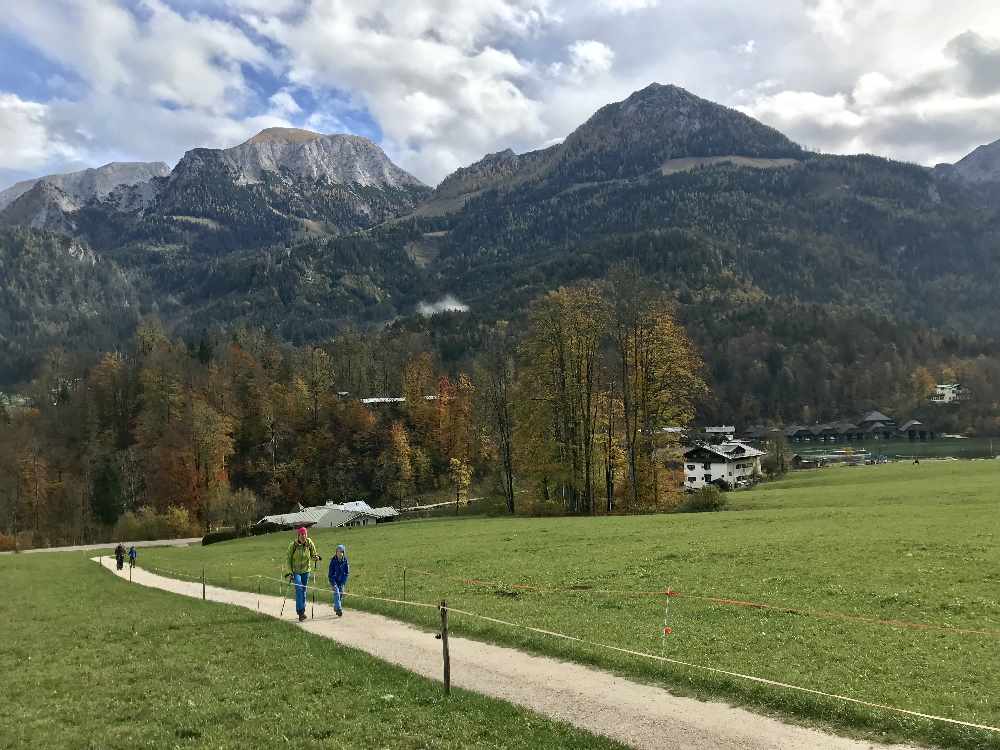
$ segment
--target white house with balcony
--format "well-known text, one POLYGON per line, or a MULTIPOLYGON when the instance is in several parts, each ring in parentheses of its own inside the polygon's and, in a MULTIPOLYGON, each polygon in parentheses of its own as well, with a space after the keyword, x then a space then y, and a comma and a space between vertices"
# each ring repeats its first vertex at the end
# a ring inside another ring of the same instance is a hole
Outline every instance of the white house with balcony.
POLYGON ((965 395, 961 385, 957 383, 949 384, 936 384, 934 393, 930 397, 931 403, 940 404, 952 404, 964 399, 965 395))
POLYGON ((762 474, 760 459, 766 453, 742 442, 733 440, 713 445, 708 444, 695 446, 684 452, 685 489, 691 491, 713 484, 730 488, 745 484, 753 483, 762 474))

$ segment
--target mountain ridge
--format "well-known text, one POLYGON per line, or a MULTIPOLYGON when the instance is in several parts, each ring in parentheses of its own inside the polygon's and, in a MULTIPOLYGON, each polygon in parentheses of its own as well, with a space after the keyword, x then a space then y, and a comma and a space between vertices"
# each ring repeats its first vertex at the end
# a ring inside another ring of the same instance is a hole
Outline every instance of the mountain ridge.
POLYGON ((122 185, 132 185, 169 174, 170 168, 163 162, 111 162, 100 166, 68 173, 51 174, 20 181, 0 192, 0 211, 40 182, 46 182, 56 186, 81 205, 91 200, 104 198, 122 185))
MULTIPOLYGON (((238 170, 214 150, 191 150, 190 180, 158 178, 157 197, 146 210, 108 211, 107 201, 143 203, 135 185, 71 214, 76 231, 133 284, 140 311, 157 314, 180 335, 258 325, 294 343, 321 341, 348 328, 387 325, 422 331, 449 327, 440 355, 452 362, 474 355, 491 320, 522 321, 533 299, 559 286, 605 278, 622 264, 634 266, 649 285, 670 298, 701 349, 718 399, 718 417, 757 420, 788 413, 789 404, 846 409, 859 400, 875 402, 919 368, 956 356, 1000 358, 993 321, 1000 317, 1000 210, 991 188, 919 166, 867 155, 837 156, 807 152, 763 124, 673 87, 652 87, 598 111, 564 143, 524 154, 499 151, 447 176, 432 193, 426 188, 379 188, 300 179, 288 171, 263 171, 259 182, 238 182, 238 170), (420 303, 452 294, 471 310, 423 320, 420 303)), ((302 140, 295 148, 321 143, 322 135, 277 133, 262 135, 256 154, 270 155, 273 142, 302 140)), ((19 290, 54 283, 51 275, 17 284, 19 290)))
POLYGON ((268 127, 237 146, 222 149, 198 148, 188 150, 171 171, 159 163, 127 180, 121 165, 113 164, 94 170, 37 180, 0 212, 0 224, 46 229, 84 237, 107 250, 120 243, 158 237, 165 242, 192 247, 234 249, 243 246, 292 239, 304 233, 336 234, 366 228, 412 210, 431 190, 420 181, 393 163, 375 142, 360 136, 340 134, 325 135, 297 129, 268 127), (59 185, 69 184, 77 193, 65 192, 59 185), (108 174, 118 179, 99 179, 108 174))

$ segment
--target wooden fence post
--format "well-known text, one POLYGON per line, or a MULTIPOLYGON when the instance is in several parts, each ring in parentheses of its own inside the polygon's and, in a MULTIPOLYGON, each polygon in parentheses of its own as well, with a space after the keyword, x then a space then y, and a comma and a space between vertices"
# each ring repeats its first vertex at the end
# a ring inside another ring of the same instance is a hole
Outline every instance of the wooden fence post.
POLYGON ((203 600, 207 599, 206 598, 206 591, 205 570, 203 566, 202 575, 202 590, 203 600))
POLYGON ((450 695, 450 664, 448 640, 448 610, 446 600, 442 600, 440 605, 441 621, 441 636, 443 653, 444 689, 446 695, 450 695))
POLYGON ((404 565, 403 572, 403 595, 402 597, 403 601, 406 601, 407 590, 406 583, 406 568, 404 565))

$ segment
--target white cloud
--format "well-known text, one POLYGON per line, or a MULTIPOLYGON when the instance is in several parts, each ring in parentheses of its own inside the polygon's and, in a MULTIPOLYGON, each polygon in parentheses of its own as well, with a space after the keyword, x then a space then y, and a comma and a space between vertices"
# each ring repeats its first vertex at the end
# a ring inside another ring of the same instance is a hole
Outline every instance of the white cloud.
POLYGON ((526 95, 518 83, 532 74, 531 67, 510 51, 492 43, 496 38, 527 35, 540 28, 549 17, 546 0, 470 0, 466 2, 412 2, 408 0, 377 0, 363 4, 335 0, 311 6, 297 18, 254 18, 255 30, 287 50, 290 82, 317 91, 338 89, 350 91, 355 103, 370 112, 382 128, 389 153, 405 167, 434 182, 458 166, 476 160, 498 143, 543 138, 544 131, 539 115, 540 103, 526 95))
MULTIPOLYGON (((95 164, 117 159, 174 160, 192 146, 232 146, 262 127, 290 124, 291 101, 280 95, 260 115, 245 114, 254 96, 243 69, 275 70, 273 57, 234 24, 194 12, 182 15, 162 0, 140 0, 134 13, 111 0, 54 0, 48 3, 16 3, 5 9, 5 24, 51 60, 70 70, 79 81, 70 82, 58 77, 58 98, 42 104, 34 101, 36 130, 42 128, 47 145, 42 153, 24 148, 21 162, 29 160, 42 171, 63 171, 73 159, 95 164)), ((9 168, 17 160, 8 158, 2 166, 9 168)))
POLYGON ((601 106, 655 81, 679 84, 695 93, 759 116, 804 144, 829 151, 864 149, 923 162, 955 157, 999 136, 1000 4, 952 0, 945 6, 935 0, 781 0, 750 6, 740 0, 458 0, 51 0, 8 4, 4 28, 67 71, 50 76, 44 95, 5 95, 0 124, 6 137, 0 145, 7 170, 38 170, 118 159, 175 159, 192 146, 234 146, 262 127, 293 124, 325 132, 345 132, 356 115, 370 115, 390 157, 426 181, 435 182, 456 167, 510 146, 519 152, 559 141, 601 106))
POLYGON ((548 72, 552 78, 563 81, 571 85, 579 85, 610 71, 614 60, 614 53, 612 49, 603 43, 593 40, 578 40, 567 46, 568 61, 550 64, 548 72))
POLYGON ((50 129, 50 114, 49 107, 41 103, 25 101, 13 94, 0 94, 0 165, 9 170, 34 170, 42 167, 55 157, 67 161, 78 160, 79 153, 70 145, 59 139, 50 129))
POLYGON ((758 98, 750 108, 742 108, 757 117, 772 122, 780 123, 780 127, 793 127, 803 121, 815 123, 824 128, 839 128, 856 129, 865 126, 865 118, 852 109, 845 95, 839 93, 827 96, 805 91, 783 91, 758 98))
POLYGON ((281 89, 272 95, 269 99, 271 110, 275 115, 292 116, 296 115, 302 112, 301 106, 287 89, 281 89))
POLYGON ((593 40, 575 41, 569 48, 571 66, 574 73, 583 79, 607 72, 611 69, 615 55, 612 49, 601 42, 593 40))
POLYGON ((469 310, 468 305, 464 304, 453 295, 448 294, 436 302, 432 303, 420 302, 418 305, 418 312, 421 316, 428 317, 445 312, 464 312, 469 310))
POLYGON ((599 7, 618 13, 625 14, 657 7, 659 4, 659 0, 596 0, 599 7))

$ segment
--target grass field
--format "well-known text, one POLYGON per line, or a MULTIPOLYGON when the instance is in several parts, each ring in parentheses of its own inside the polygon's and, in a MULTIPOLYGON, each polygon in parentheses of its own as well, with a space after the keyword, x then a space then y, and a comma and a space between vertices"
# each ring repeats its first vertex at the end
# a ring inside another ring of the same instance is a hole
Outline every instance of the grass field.
POLYGON ((274 620, 240 608, 202 602, 129 584, 108 574, 80 553, 0 557, 0 673, 4 674, 0 707, 0 748, 260 748, 264 747, 339 748, 617 748, 621 747, 495 700, 455 690, 447 700, 438 684, 274 620))
MULTIPOLYGON (((677 598, 670 599, 667 637, 662 636, 665 598, 627 592, 673 589, 681 592, 969 629, 1000 631, 1000 460, 833 468, 795 474, 782 481, 729 495, 732 511, 710 514, 599 518, 439 520, 381 525, 375 529, 316 531, 315 539, 326 558, 337 542, 347 543, 353 568, 349 591, 401 598, 403 568, 407 568, 407 598, 422 601, 448 600, 451 606, 614 645, 979 724, 1000 726, 1000 636, 914 629, 677 598), (602 590, 530 591, 524 585, 546 589, 588 587, 602 590)), ((724 698, 850 732, 967 748, 1000 747, 999 735, 857 706, 623 654, 455 615, 454 629, 473 636, 609 668, 683 692, 724 698)), ((145 551, 139 562, 200 575, 203 565, 213 582, 251 589, 253 581, 229 580, 229 575, 278 575, 290 533, 190 549, 145 551)), ((354 597, 347 604, 430 625, 432 616, 418 610, 354 597)))

